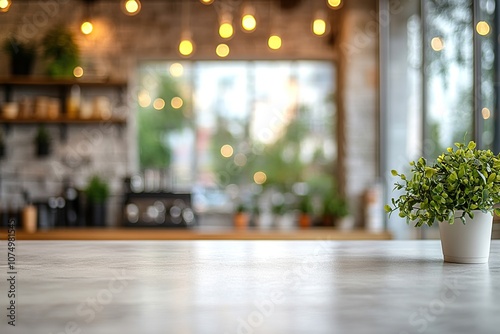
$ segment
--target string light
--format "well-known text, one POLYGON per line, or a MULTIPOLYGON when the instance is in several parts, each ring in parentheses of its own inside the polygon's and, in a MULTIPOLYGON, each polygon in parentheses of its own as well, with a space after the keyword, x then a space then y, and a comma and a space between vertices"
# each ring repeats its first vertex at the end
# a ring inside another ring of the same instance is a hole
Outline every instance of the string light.
POLYGON ((140 12, 141 8, 141 4, 140 0, 123 0, 122 3, 122 8, 125 14, 131 16, 137 15, 140 12))
POLYGON ((326 23, 327 16, 325 12, 323 11, 318 11, 316 14, 312 24, 312 30, 315 35, 320 36, 324 35, 326 33, 327 29, 327 21, 326 23))
POLYGON ((81 32, 86 35, 88 35, 92 33, 94 29, 93 25, 90 21, 91 17, 91 7, 93 3, 94 0, 86 0, 85 3, 85 9, 84 20, 80 27, 81 32))
POLYGON ((327 0, 327 4, 330 8, 334 9, 338 9, 343 5, 342 0, 327 0))
POLYGON ((271 35, 268 40, 268 44, 269 48, 273 50, 277 50, 281 48, 282 44, 282 42, 281 38, 277 35, 271 35))
POLYGON ((190 38, 185 38, 181 40, 179 44, 179 51, 181 55, 185 56, 189 56, 193 53, 194 49, 194 44, 190 38))
POLYGON ((255 16, 255 10, 253 6, 249 5, 245 5, 242 12, 241 24, 243 31, 248 32, 253 32, 256 28, 257 22, 255 16))
POLYGON ((228 45, 226 44, 220 43, 216 48, 216 53, 219 57, 223 58, 228 56, 230 52, 230 49, 228 45))
POLYGON ((189 1, 184 1, 182 4, 182 31, 181 40, 179 44, 178 50, 181 55, 186 57, 191 56, 194 51, 195 46, 192 40, 191 35, 189 28, 190 14, 189 1))
POLYGON ((5 12, 9 11, 10 7, 12 3, 12 1, 10 0, 0 0, 0 12, 5 12))
POLYGON ((227 39, 233 36, 234 32, 233 26, 232 23, 232 18, 230 15, 226 14, 222 15, 219 28, 219 34, 221 38, 227 39))
POLYGON ((81 28, 81 32, 86 35, 89 35, 93 30, 93 26, 91 22, 87 21, 86 21, 82 23, 81 28))

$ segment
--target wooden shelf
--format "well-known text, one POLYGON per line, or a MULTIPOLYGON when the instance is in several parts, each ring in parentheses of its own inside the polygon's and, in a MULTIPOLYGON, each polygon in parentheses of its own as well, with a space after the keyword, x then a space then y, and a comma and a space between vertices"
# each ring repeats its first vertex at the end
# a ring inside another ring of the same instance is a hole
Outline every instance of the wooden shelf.
POLYGON ((25 86, 67 86, 76 85, 92 87, 126 87, 128 83, 124 80, 117 80, 113 79, 107 80, 88 80, 83 78, 81 79, 57 79, 45 77, 35 76, 12 76, 10 77, 0 77, 0 85, 25 86))
MULTIPOLYGON (((44 231, 37 231, 36 233, 30 234, 18 229, 16 233, 17 240, 389 240, 393 238, 390 232, 371 232, 363 230, 341 231, 330 228, 323 228, 303 230, 246 230, 242 231, 231 229, 220 230, 198 229, 194 229, 190 230, 184 229, 136 228, 75 228, 71 229, 56 229, 44 231)), ((2 230, 2 235, 6 234, 6 230, 2 230)))
POLYGON ((20 125, 25 124, 25 125, 48 124, 76 124, 74 125, 83 124, 97 124, 101 123, 122 124, 126 124, 126 119, 122 118, 98 119, 71 119, 67 118, 49 119, 12 119, 0 118, 0 124, 13 124, 20 125))

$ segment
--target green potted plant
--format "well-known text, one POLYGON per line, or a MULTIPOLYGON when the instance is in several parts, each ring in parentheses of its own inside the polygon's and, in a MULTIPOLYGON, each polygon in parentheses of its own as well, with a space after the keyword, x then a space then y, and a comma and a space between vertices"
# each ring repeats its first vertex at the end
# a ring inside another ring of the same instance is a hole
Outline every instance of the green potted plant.
POLYGON ((313 207, 312 202, 310 196, 306 195, 305 195, 300 198, 299 205, 299 209, 300 213, 298 217, 298 224, 299 228, 304 229, 309 228, 311 225, 312 221, 313 207))
POLYGON ((91 177, 91 178, 86 188, 85 187, 85 192, 87 203, 87 224, 91 226, 105 226, 106 218, 106 202, 109 195, 109 186, 103 179, 96 175, 91 177))
POLYGON ((385 210, 390 214, 395 211, 399 211, 399 216, 406 219, 407 223, 414 222, 416 227, 424 225, 432 226, 435 222, 439 224, 443 254, 445 262, 472 263, 482 263, 488 261, 492 226, 492 213, 500 214, 500 210, 493 207, 500 202, 500 155, 495 155, 489 150, 482 150, 476 149, 476 144, 472 141, 467 144, 461 143, 455 143, 456 149, 448 148, 446 152, 440 155, 434 163, 429 165, 424 157, 410 163, 411 168, 409 176, 393 170, 392 175, 399 177, 400 181, 395 183, 395 190, 400 190, 404 193, 397 198, 392 198, 392 203, 385 206, 385 210))
POLYGON ((273 203, 271 207, 272 219, 272 227, 277 228, 282 228, 285 224, 286 220, 285 215, 287 211, 287 207, 284 202, 281 203, 277 202, 279 203, 273 203))
POLYGON ((36 149, 36 155, 39 157, 44 157, 49 155, 51 150, 51 138, 50 134, 46 128, 42 126, 38 128, 34 141, 36 149))
POLYGON ((354 217, 350 214, 348 205, 347 201, 343 198, 338 196, 334 198, 332 205, 332 211, 334 218, 334 224, 338 229, 343 230, 350 230, 354 228, 354 217))
POLYGON ((330 227, 334 226, 335 222, 335 197, 331 191, 328 191, 324 197, 323 196, 322 207, 322 214, 321 212, 322 225, 326 227, 330 227))
POLYGON ((4 43, 3 49, 6 53, 10 55, 11 59, 11 66, 10 70, 12 75, 27 75, 31 74, 33 66, 36 56, 36 48, 34 44, 27 42, 23 42, 18 39, 14 37, 9 37, 4 43))
POLYGON ((234 215, 234 225, 236 229, 241 230, 246 229, 248 226, 249 219, 247 209, 244 204, 241 203, 237 205, 235 214, 234 215))
POLYGON ((258 203, 254 203, 252 206, 251 210, 250 214, 251 213, 249 224, 249 226, 254 227, 259 227, 260 225, 260 219, 261 211, 258 203))
POLYGON ((54 77, 72 77, 74 68, 78 65, 79 59, 79 49, 70 31, 60 24, 47 32, 42 41, 44 58, 48 61, 47 70, 47 75, 54 77))

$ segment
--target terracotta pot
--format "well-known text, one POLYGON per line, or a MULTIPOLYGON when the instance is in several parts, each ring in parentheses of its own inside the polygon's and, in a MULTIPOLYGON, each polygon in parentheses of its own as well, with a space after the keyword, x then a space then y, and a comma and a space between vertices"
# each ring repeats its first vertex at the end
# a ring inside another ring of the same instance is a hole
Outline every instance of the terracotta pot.
POLYGON ((247 228, 248 226, 248 215, 245 213, 236 213, 234 217, 234 227, 239 230, 243 230, 247 228))
POLYGON ((305 213, 302 213, 299 215, 298 224, 301 229, 305 229, 310 227, 311 225, 311 217, 310 215, 305 213))

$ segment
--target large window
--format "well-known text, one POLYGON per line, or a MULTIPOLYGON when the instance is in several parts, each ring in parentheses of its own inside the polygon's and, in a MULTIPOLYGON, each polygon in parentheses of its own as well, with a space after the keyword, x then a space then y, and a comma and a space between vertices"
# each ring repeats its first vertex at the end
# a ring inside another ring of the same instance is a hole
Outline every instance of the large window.
POLYGON ((494 77, 494 54, 493 47, 494 41, 492 28, 495 6, 495 2, 491 0, 472 1, 468 0, 441 1, 432 0, 423 2, 424 16, 424 56, 423 71, 426 95, 425 113, 426 127, 425 137, 431 145, 427 145, 425 153, 429 158, 434 158, 453 142, 474 139, 484 148, 491 148, 493 143, 494 77))
MULTIPOLYGON (((498 19, 499 1, 489 0, 423 0, 406 3, 403 7, 391 8, 390 27, 381 26, 381 39, 389 48, 380 50, 387 53, 387 63, 382 62, 382 73, 386 73, 387 85, 382 87, 381 94, 382 100, 387 102, 387 108, 381 110, 386 133, 382 133, 384 174, 386 182, 386 202, 398 194, 392 192, 394 179, 390 175, 391 168, 403 171, 409 169, 408 162, 422 156, 431 160, 457 141, 475 140, 480 148, 494 150, 496 154, 500 148, 500 134, 498 90, 498 67, 495 60, 497 28, 494 21, 498 19)), ((389 220, 389 227, 397 238, 411 237, 405 224, 394 214, 389 220)), ((424 235, 427 229, 419 229, 424 235)))
POLYGON ((140 164, 145 173, 158 173, 171 190, 192 190, 197 211, 232 211, 235 203, 266 206, 265 203, 253 203, 256 197, 262 198, 267 193, 273 192, 273 198, 285 205, 289 197, 315 191, 325 191, 335 183, 333 178, 336 158, 336 146, 334 140, 335 103, 334 70, 333 63, 324 61, 225 61, 169 62, 142 62, 138 74, 138 133, 140 164))

